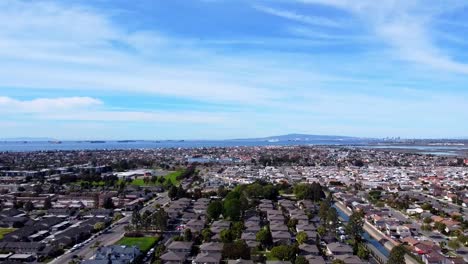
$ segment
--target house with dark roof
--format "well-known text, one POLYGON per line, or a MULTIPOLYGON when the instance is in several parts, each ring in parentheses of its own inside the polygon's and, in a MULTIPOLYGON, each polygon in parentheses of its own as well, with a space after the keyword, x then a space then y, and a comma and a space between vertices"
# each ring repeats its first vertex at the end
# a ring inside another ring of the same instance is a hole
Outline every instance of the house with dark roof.
POLYGON ((323 257, 321 256, 310 255, 306 255, 305 257, 306 259, 309 263, 310 264, 326 264, 326 263, 323 257))
POLYGON ((292 237, 290 233, 286 231, 272 231, 271 234, 275 245, 290 245, 292 241, 292 237))
POLYGON ((187 228, 191 229, 192 232, 201 232, 201 231, 205 226, 205 222, 202 220, 193 219, 189 221, 188 221, 186 225, 186 229, 187 228))
POLYGON ((296 230, 297 232, 306 231, 315 231, 318 229, 312 224, 297 224, 296 226, 296 230))
POLYGON ((222 258, 221 253, 203 252, 202 252, 198 254, 192 262, 192 263, 199 264, 219 264, 222 258))
POLYGON ((25 254, 29 254, 38 255, 38 254, 45 246, 45 244, 36 242, 0 242, 0 250, 4 252, 12 252, 25 254))
POLYGON ((241 239, 245 240, 246 241, 255 241, 256 239, 256 234, 251 232, 243 232, 241 235, 241 239))
POLYGON ((160 256, 160 258, 163 263, 178 264, 182 264, 186 261, 187 255, 187 254, 183 252, 179 252, 167 251, 167 252, 160 256))
POLYGON ((28 217, 20 216, 16 217, 18 216, 13 217, 7 216, 9 217, 5 217, 0 220, 0 227, 11 228, 18 228, 22 227, 30 220, 28 217))
POLYGON ((221 220, 217 220, 219 221, 215 221, 210 225, 213 227, 217 227, 225 229, 229 229, 231 226, 231 222, 229 221, 221 220))
POLYGON ((334 243, 327 244, 326 248, 327 250, 327 254, 333 256, 345 255, 349 254, 351 255, 353 254, 353 250, 352 247, 346 244, 338 242, 334 242, 334 243))
POLYGON ((273 223, 275 224, 270 224, 270 229, 272 232, 275 231, 288 231, 288 227, 283 223, 273 223))
POLYGON ((205 253, 221 253, 223 249, 223 243, 212 242, 208 242, 206 243, 202 243, 204 244, 200 245, 200 252, 205 253))
POLYGON ((304 244, 299 245, 300 253, 300 255, 313 255, 317 256, 321 253, 320 252, 317 246, 312 244, 308 244, 304 243, 304 244))
POLYGON ((169 245, 168 244, 167 249, 168 251, 184 253, 188 255, 191 252, 192 248, 193 242, 175 241, 174 241, 169 245))

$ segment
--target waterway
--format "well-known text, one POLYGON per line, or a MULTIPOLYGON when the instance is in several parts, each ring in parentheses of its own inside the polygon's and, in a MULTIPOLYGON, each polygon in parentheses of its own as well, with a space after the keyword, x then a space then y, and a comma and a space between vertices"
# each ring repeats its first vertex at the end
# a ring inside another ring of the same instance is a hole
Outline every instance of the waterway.
POLYGON ((40 141, 0 141, 0 152, 4 151, 15 152, 42 151, 73 150, 106 150, 129 149, 148 149, 171 148, 192 148, 215 147, 264 146, 292 146, 325 145, 329 146, 346 145, 365 145, 367 142, 359 140, 314 140, 292 141, 285 140, 281 141, 251 140, 169 140, 158 141, 137 140, 130 140, 126 141, 64 141, 56 142, 40 141))
MULTIPOLYGON (((390 252, 380 243, 369 235, 369 233, 365 232, 364 231, 363 238, 371 244, 381 252, 384 256, 388 257, 390 252)), ((350 221, 349 220, 349 216, 343 211, 338 207, 334 205, 333 207, 336 209, 341 219, 342 219, 346 222, 350 221)))
POLYGON ((376 143, 362 139, 334 140, 325 139, 323 140, 288 140, 270 141, 258 139, 247 139, 245 140, 163 140, 159 141, 143 140, 129 140, 117 141, 113 140, 93 141, 0 141, 0 152, 19 152, 42 151, 61 151, 84 150, 112 150, 137 149, 185 148, 224 147, 245 147, 263 146, 342 146, 371 149, 381 149, 419 153, 447 156, 461 155, 468 152, 468 146, 418 146, 410 145, 406 146, 402 145, 397 146, 383 145, 373 145, 376 143))

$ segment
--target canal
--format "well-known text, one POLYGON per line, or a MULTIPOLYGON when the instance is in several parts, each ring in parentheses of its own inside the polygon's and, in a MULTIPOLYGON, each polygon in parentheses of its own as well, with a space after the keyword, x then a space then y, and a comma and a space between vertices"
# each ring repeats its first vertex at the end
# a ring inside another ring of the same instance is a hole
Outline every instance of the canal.
MULTIPOLYGON (((390 252, 380 243, 369 235, 367 232, 364 232, 363 237, 366 241, 372 245, 382 254, 386 257, 388 258, 390 252)), ((337 206, 333 205, 333 206, 337 211, 341 219, 342 219, 346 222, 350 221, 349 220, 349 216, 337 206)))

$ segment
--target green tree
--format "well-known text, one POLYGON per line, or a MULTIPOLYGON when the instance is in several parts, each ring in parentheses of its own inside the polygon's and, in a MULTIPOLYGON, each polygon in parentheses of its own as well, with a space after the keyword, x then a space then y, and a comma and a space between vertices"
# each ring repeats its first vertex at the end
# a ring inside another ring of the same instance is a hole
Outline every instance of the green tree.
POLYGON ((396 246, 391 250, 387 264, 405 264, 405 250, 403 246, 401 245, 397 245, 399 246, 396 246))
POLYGON ((224 214, 225 218, 228 218, 232 220, 233 221, 237 221, 240 219, 241 211, 241 205, 239 200, 237 199, 227 199, 229 200, 225 200, 223 208, 224 208, 224 214))
POLYGON ((320 184, 315 182, 311 184, 299 184, 295 185, 293 191, 297 198, 300 199, 309 199, 315 201, 319 201, 324 198, 325 198, 325 195, 320 184))
POLYGON ((244 240, 238 240, 233 243, 224 243, 222 253, 223 259, 244 259, 246 260, 250 259, 250 249, 244 240))
POLYGON ((327 217, 326 219, 327 225, 328 225, 330 230, 334 233, 336 232, 336 229, 338 225, 338 215, 337 211, 334 207, 330 207, 327 213, 327 217))
POLYGON ((306 232, 302 231, 298 233, 297 233, 296 237, 296 241, 300 244, 301 244, 305 243, 308 239, 308 236, 306 232))
POLYGON ((364 232, 363 228, 364 224, 364 212, 362 211, 354 211, 350 217, 348 224, 346 226, 346 231, 349 236, 356 242, 360 242, 361 240, 362 233, 364 232))
POLYGON ((446 225, 444 223, 438 222, 434 224, 436 225, 435 226, 439 232, 444 233, 446 228, 446 225))
POLYGON ((207 229, 203 229, 201 234, 204 242, 209 242, 211 241, 212 233, 210 230, 211 229, 205 228, 207 229))
POLYGON ((466 236, 462 233, 460 233, 459 235, 458 233, 457 239, 460 243, 466 245, 464 244, 468 244, 468 236, 466 236))
POLYGON ((234 239, 234 237, 232 231, 228 229, 227 229, 220 231, 220 237, 222 242, 225 243, 229 243, 233 241, 234 239))
POLYGON ((429 211, 433 208, 431 204, 427 203, 426 203, 422 205, 421 208, 421 209, 429 211))
POLYGON ((298 220, 293 218, 292 218, 288 220, 287 224, 288 228, 293 230, 295 229, 298 222, 298 220))
POLYGON ((426 224, 429 224, 433 222, 433 220, 429 217, 425 217, 427 218, 424 218, 423 222, 426 224))
POLYGON ((325 227, 322 225, 320 225, 317 229, 318 234, 322 237, 326 235, 327 231, 325 227))
POLYGON ((135 229, 135 230, 139 230, 140 226, 141 228, 142 222, 141 215, 138 210, 134 210, 132 214, 131 224, 132 224, 135 229))
POLYGON ((325 223, 328 215, 328 211, 330 210, 331 206, 331 197, 328 197, 328 198, 320 203, 319 212, 319 214, 318 215, 322 222, 325 223))
POLYGON ((271 255, 274 257, 278 258, 279 260, 286 261, 291 261, 294 259, 296 252, 296 251, 293 246, 281 245, 279 246, 273 247, 271 250, 271 255))
POLYGON ((368 194, 370 200, 375 201, 379 200, 381 197, 381 191, 379 190, 371 190, 368 194))
POLYGON ((152 225, 158 230, 162 232, 166 230, 167 228, 168 217, 166 212, 162 209, 159 209, 155 211, 152 216, 152 225))
POLYGON ((271 233, 268 227, 261 229, 256 235, 256 241, 260 242, 262 245, 262 246, 267 248, 271 246, 273 242, 272 239, 271 233))
POLYGON ((365 260, 369 259, 369 253, 367 249, 361 244, 358 247, 357 256, 362 259, 366 259, 365 260))
POLYGON ((97 222, 93 227, 95 231, 99 231, 104 229, 105 227, 105 223, 103 222, 97 222))
POLYGON ((218 201, 214 201, 210 203, 207 209, 207 214, 210 220, 211 219, 217 220, 219 217, 223 212, 223 206, 222 202, 218 201))
POLYGON ((241 237, 242 232, 244 228, 244 224, 243 221, 233 222, 231 229, 234 239, 237 239, 241 237))
POLYGON ((297 256, 294 262, 294 264, 309 264, 309 261, 303 256, 297 256))
POLYGON ((460 248, 460 243, 456 240, 450 240, 447 245, 449 245, 447 246, 453 249, 456 250, 460 248))

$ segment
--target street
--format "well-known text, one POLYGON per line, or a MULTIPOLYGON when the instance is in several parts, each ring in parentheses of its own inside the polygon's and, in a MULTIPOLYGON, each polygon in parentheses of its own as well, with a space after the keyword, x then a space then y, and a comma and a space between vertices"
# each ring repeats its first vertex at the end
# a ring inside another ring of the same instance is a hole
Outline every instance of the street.
MULTIPOLYGON (((105 231, 99 235, 96 234, 85 244, 82 247, 71 252, 67 251, 62 255, 56 258, 48 263, 55 264, 60 264, 69 263, 74 257, 78 256, 84 259, 88 259, 92 257, 95 253, 96 248, 94 247, 95 243, 99 241, 100 246, 106 246, 113 245, 123 237, 125 232, 125 227, 131 219, 131 212, 126 212, 126 216, 111 225, 110 228, 105 231)), ((156 203, 163 203, 167 201, 167 192, 160 194, 155 198, 147 203, 140 211, 142 213, 148 210, 153 210, 156 203)))

